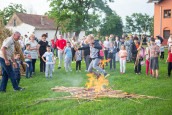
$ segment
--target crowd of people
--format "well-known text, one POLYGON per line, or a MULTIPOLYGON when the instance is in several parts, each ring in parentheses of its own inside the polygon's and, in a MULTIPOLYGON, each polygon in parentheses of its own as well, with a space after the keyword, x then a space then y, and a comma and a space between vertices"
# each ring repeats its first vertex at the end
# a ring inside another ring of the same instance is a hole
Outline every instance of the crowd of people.
MULTIPOLYGON (((165 46, 162 45, 163 40, 158 35, 155 39, 153 36, 147 38, 146 41, 147 47, 143 47, 141 38, 136 36, 128 36, 122 35, 121 38, 117 36, 111 35, 105 37, 105 41, 98 40, 92 35, 84 36, 82 40, 77 42, 75 35, 72 39, 65 40, 62 35, 59 35, 57 39, 56 35, 51 41, 47 41, 47 35, 43 34, 40 40, 37 39, 33 33, 28 37, 26 34, 23 38, 19 32, 15 32, 12 36, 5 39, 0 50, 0 61, 2 72, 2 78, 0 87, 0 91, 6 91, 6 88, 8 79, 9 77, 13 86, 14 90, 24 90, 24 88, 19 87, 20 80, 21 76, 20 71, 20 64, 26 64, 26 74, 25 76, 27 79, 30 78, 36 74, 35 69, 35 64, 38 58, 40 59, 40 73, 44 74, 47 79, 53 77, 53 73, 56 68, 55 68, 57 57, 58 59, 58 69, 62 69, 62 62, 64 63, 64 67, 66 72, 72 71, 71 66, 72 63, 76 65, 76 72, 81 72, 81 64, 86 64, 85 71, 91 73, 97 76, 97 80, 102 73, 106 79, 107 77, 111 76, 105 71, 105 67, 109 66, 110 71, 116 71, 116 62, 119 61, 120 65, 120 74, 125 74, 126 70, 126 62, 134 62, 134 70, 135 74, 141 74, 141 66, 145 64, 144 58, 146 61, 146 75, 149 75, 149 68, 150 70, 150 75, 154 78, 159 79, 159 57, 160 55, 160 60, 164 60, 164 50, 165 46), (14 52, 14 41, 18 41, 19 43, 25 59, 25 61, 20 60, 20 52, 14 52)), ((170 78, 172 66, 172 36, 171 34, 168 40, 168 57, 166 63, 168 62, 168 75, 170 78)))

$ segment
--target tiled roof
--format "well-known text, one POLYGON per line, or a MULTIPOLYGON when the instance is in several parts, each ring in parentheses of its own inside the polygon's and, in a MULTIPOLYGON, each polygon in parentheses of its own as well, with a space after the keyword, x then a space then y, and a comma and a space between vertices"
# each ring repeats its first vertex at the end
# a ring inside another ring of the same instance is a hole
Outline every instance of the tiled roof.
POLYGON ((55 24, 52 19, 49 19, 48 16, 38 15, 30 14, 20 13, 16 13, 16 14, 20 19, 22 22, 33 26, 37 29, 48 29, 52 30, 56 29, 55 24), (43 20, 44 24, 41 23, 41 17, 43 17, 43 20))

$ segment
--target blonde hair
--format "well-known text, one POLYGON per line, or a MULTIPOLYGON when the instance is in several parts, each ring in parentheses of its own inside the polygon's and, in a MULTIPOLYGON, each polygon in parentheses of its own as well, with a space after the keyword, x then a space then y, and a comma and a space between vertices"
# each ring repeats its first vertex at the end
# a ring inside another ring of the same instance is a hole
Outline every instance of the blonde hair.
POLYGON ((125 45, 123 44, 122 43, 121 48, 123 45, 124 49, 125 51, 125 45))
POLYGON ((32 34, 31 33, 30 38, 34 38, 35 36, 36 35, 32 34))

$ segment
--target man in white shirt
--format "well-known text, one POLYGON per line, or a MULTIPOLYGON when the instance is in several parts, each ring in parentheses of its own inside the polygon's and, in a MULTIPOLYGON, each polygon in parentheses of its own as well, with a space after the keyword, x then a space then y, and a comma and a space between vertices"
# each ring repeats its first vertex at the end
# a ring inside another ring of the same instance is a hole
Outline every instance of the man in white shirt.
MULTIPOLYGON (((109 37, 107 36, 105 37, 106 41, 105 40, 103 44, 104 46, 104 50, 105 58, 107 61, 108 55, 108 50, 110 46, 109 37)), ((106 61, 106 66, 108 66, 108 63, 106 61)))
POLYGON ((9 77, 10 79, 10 80, 15 91, 16 90, 20 90, 18 91, 24 90, 24 88, 20 88, 17 83, 16 80, 15 76, 13 75, 15 75, 13 70, 13 65, 15 67, 14 68, 17 68, 17 64, 16 63, 13 55, 14 53, 15 45, 14 47, 15 43, 14 42, 19 40, 19 39, 21 35, 19 32, 15 32, 11 37, 6 38, 3 42, 2 46, 0 50, 0 61, 2 73, 2 78, 0 88, 0 92, 6 92, 6 88, 8 80, 9 77), (12 66, 12 62, 13 64, 12 66))

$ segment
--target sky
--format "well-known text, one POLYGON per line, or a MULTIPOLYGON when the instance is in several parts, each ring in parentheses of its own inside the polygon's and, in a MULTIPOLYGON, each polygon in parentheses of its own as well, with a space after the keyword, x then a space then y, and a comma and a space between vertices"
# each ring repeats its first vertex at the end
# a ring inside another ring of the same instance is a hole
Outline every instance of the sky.
MULTIPOLYGON (((126 16, 130 16, 133 13, 145 13, 151 16, 153 16, 154 12, 154 4, 152 3, 147 3, 148 0, 113 0, 116 2, 110 3, 109 2, 109 6, 122 18, 124 24, 125 26, 125 18, 126 16)), ((22 4, 23 6, 27 11, 27 13, 43 15, 46 12, 50 10, 49 6, 49 2, 46 1, 48 0, 0 0, 0 10, 4 10, 2 9, 6 7, 11 3, 13 3, 22 4)))

